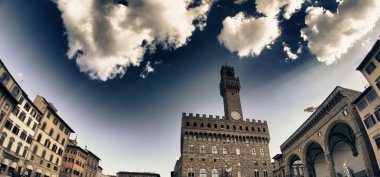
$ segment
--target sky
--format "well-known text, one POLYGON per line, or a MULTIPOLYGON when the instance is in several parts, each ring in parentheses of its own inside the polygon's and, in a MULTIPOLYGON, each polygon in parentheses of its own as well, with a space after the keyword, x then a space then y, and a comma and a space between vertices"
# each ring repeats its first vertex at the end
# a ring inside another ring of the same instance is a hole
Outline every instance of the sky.
POLYGON ((77 132, 70 137, 77 138, 80 146, 85 146, 101 158, 100 164, 106 174, 115 174, 119 171, 146 171, 159 173, 162 177, 169 177, 180 154, 180 129, 182 112, 212 115, 224 115, 223 102, 219 92, 219 70, 224 63, 233 66, 242 86, 240 93, 245 119, 267 120, 271 137, 270 148, 271 157, 280 152, 280 146, 311 114, 303 111, 306 107, 319 105, 337 85, 361 91, 369 84, 356 68, 366 55, 379 36, 380 26, 380 2, 376 0, 323 0, 319 1, 301 0, 226 0, 115 0, 111 1, 89 0, 76 1, 70 0, 40 0, 36 1, 0 0, 0 58, 32 100, 37 95, 42 95, 57 107, 58 114, 77 132))

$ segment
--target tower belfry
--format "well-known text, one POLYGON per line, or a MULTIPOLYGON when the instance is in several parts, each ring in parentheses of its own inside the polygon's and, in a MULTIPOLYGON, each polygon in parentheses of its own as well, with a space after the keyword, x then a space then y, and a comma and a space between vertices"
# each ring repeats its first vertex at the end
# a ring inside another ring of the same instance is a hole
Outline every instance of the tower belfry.
POLYGON ((226 119, 235 121, 242 120, 243 116, 240 98, 240 94, 239 93, 241 88, 239 78, 235 76, 235 73, 234 68, 226 65, 223 65, 220 71, 221 80, 220 83, 220 93, 223 98, 224 107, 225 115, 226 119))

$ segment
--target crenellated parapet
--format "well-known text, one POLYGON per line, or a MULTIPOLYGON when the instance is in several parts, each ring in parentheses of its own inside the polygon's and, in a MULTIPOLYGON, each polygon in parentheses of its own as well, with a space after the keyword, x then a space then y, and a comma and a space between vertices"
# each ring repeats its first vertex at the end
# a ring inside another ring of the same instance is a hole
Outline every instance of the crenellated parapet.
MULTIPOLYGON (((213 115, 201 114, 195 113, 197 114, 191 113, 187 113, 183 112, 182 115, 182 119, 206 119, 211 120, 209 119, 220 120, 226 120, 225 117, 226 116, 213 115)), ((245 118, 247 119, 243 119, 243 122, 248 123, 260 124, 264 124, 267 125, 267 121, 265 120, 260 120, 245 118)))

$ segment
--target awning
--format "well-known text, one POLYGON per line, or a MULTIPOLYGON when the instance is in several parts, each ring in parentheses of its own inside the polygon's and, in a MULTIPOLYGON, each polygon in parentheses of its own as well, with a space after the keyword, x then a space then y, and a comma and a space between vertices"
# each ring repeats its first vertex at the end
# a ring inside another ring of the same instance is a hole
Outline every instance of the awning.
POLYGON ((10 164, 10 160, 5 158, 3 159, 2 159, 1 163, 8 166, 10 164))
POLYGON ((36 169, 36 173, 40 173, 41 175, 42 171, 41 169, 40 169, 36 169))
POLYGON ((33 166, 29 164, 29 166, 28 164, 26 168, 30 170, 33 170, 33 166))
POLYGON ((17 167, 17 163, 16 162, 12 162, 10 166, 12 168, 16 168, 17 167))

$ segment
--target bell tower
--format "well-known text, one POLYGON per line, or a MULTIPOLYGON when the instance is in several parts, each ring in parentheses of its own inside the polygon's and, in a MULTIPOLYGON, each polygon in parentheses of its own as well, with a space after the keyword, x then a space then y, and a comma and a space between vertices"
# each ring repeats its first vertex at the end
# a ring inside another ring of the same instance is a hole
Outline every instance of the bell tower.
POLYGON ((239 78, 235 76, 234 68, 226 65, 223 65, 220 71, 221 78, 220 85, 220 93, 223 98, 225 115, 226 119, 235 121, 242 120, 243 116, 242 111, 240 97, 239 93, 240 91, 240 83, 239 78))

